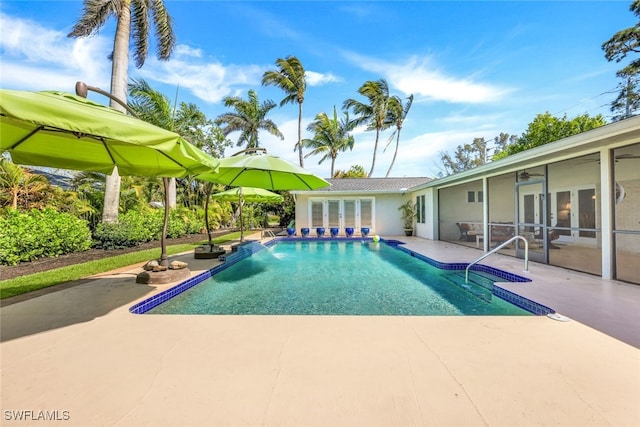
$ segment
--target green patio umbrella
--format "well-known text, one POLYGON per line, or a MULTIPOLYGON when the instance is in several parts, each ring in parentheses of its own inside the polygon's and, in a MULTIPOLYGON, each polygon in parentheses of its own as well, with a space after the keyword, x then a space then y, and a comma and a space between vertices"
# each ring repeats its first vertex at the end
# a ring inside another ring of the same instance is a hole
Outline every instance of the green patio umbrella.
POLYGON ((308 190, 329 187, 331 183, 288 161, 268 154, 263 148, 251 148, 239 152, 228 158, 220 159, 217 172, 213 171, 197 175, 196 179, 239 187, 251 187, 272 190, 308 190))
POLYGON ((0 150, 9 152, 14 162, 19 164, 54 167, 66 169, 90 171, 110 174, 116 165, 120 175, 178 177, 206 172, 216 168, 217 161, 183 139, 179 134, 165 130, 111 108, 72 94, 63 92, 31 92, 0 89, 0 150))
POLYGON ((242 207, 244 202, 257 203, 276 203, 281 202, 284 200, 283 196, 261 188, 249 187, 237 187, 211 195, 211 197, 221 201, 238 202, 239 206, 241 239, 243 242, 243 230, 244 228, 242 212, 242 207))
POLYGON ((309 190, 322 188, 331 186, 328 182, 297 165, 281 158, 267 154, 265 149, 247 149, 228 158, 220 159, 217 173, 211 172, 197 176, 195 178, 237 187, 254 187, 272 190, 309 190))
MULTIPOLYGON (((216 170, 218 161, 190 144, 178 134, 160 128, 111 108, 69 93, 52 91, 32 92, 0 89, 0 151, 10 153, 13 161, 18 164, 44 166, 75 170, 91 171, 110 174, 116 165, 120 175, 164 177, 166 187, 166 177, 181 177, 216 170)), ((162 238, 162 262, 167 264, 165 240, 168 207, 165 202, 165 221, 162 238)))

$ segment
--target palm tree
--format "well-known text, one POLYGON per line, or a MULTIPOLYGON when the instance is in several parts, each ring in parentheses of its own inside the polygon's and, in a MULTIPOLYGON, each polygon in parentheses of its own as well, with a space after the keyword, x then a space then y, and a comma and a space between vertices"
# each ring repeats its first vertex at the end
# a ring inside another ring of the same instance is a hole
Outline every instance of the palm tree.
POLYGON ((265 130, 271 134, 279 137, 282 141, 284 137, 273 121, 265 118, 268 112, 276 106, 274 102, 270 100, 265 101, 259 105, 258 96, 254 90, 248 90, 248 100, 238 97, 225 97, 224 102, 225 106, 234 108, 235 112, 224 113, 216 118, 215 123, 219 125, 227 124, 222 129, 223 134, 226 136, 234 132, 241 132, 237 142, 237 147, 246 144, 246 148, 258 148, 259 144, 258 131, 265 130))
MULTIPOLYGON (((162 0, 84 0, 83 12, 79 20, 74 26, 68 37, 87 37, 97 33, 110 16, 117 20, 113 49, 111 56, 112 66, 110 94, 126 102, 128 71, 129 39, 133 40, 134 49, 133 53, 136 67, 141 68, 147 57, 150 37, 149 32, 151 21, 155 29, 155 37, 157 44, 157 57, 161 60, 168 60, 175 45, 175 35, 171 26, 171 19, 162 0)), ((103 222, 116 222, 118 217, 120 182, 117 167, 107 179, 105 186, 105 196, 103 212, 103 222)), ((124 108, 111 99, 110 106, 124 112, 124 108)))
MULTIPOLYGON (((152 88, 144 79, 138 80, 134 79, 128 86, 131 97, 131 101, 130 106, 142 120, 167 130, 174 131, 175 125, 175 105, 173 110, 169 100, 166 96, 152 88)), ((170 178, 168 183, 167 194, 168 204, 170 208, 175 208, 177 204, 176 199, 176 182, 175 178, 170 178)))
POLYGON ((389 101, 388 122, 391 126, 395 125, 396 129, 389 138, 387 145, 385 151, 395 136, 396 138, 395 151, 390 165, 385 177, 388 177, 394 165, 397 156, 399 145, 400 133, 404 122, 413 102, 413 93, 407 99, 407 103, 403 106, 401 99, 396 96, 391 97, 389 101))
POLYGON ((297 57, 289 56, 285 59, 280 58, 275 62, 279 69, 272 71, 268 71, 263 74, 262 85, 275 85, 284 91, 286 95, 280 102, 281 107, 286 104, 296 102, 298 103, 299 116, 298 121, 298 140, 294 149, 297 149, 299 153, 299 162, 301 167, 304 167, 303 163, 302 142, 302 116, 304 97, 306 88, 305 71, 297 57))
POLYGON ((0 189, 2 190, 0 198, 0 206, 5 205, 9 205, 11 209, 17 210, 19 204, 23 205, 25 209, 29 209, 29 200, 32 195, 45 191, 49 185, 47 180, 44 176, 32 173, 4 158, 0 158, 0 189))
POLYGON ((315 134, 314 139, 304 139, 302 142, 304 146, 313 149, 305 157, 318 154, 324 154, 318 163, 320 164, 327 159, 331 159, 331 175, 333 178, 335 160, 340 151, 352 150, 354 143, 354 137, 348 133, 354 128, 354 122, 349 120, 349 116, 348 112, 344 112, 344 117, 339 121, 335 107, 334 105, 333 117, 329 118, 326 113, 320 113, 316 116, 315 121, 310 124, 307 129, 315 134))
POLYGON ((354 120, 356 126, 367 123, 367 130, 375 130, 376 132, 372 164, 367 177, 371 177, 374 171, 380 132, 388 127, 387 119, 389 99, 389 92, 386 80, 382 79, 376 81, 366 81, 358 90, 359 94, 364 95, 370 103, 366 104, 354 99, 347 99, 343 105, 343 109, 352 109, 356 116, 354 120))

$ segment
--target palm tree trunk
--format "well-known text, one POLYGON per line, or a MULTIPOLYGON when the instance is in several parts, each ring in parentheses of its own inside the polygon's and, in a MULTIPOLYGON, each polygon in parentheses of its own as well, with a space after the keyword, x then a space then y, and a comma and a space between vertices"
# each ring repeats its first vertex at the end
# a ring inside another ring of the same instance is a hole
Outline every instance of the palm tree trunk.
POLYGON ((388 177, 391 171, 396 159, 398 151, 399 146, 400 130, 401 129, 398 129, 396 141, 395 152, 388 170, 385 176, 386 177, 388 177))
POLYGON ((302 102, 299 102, 299 111, 298 132, 298 143, 299 159, 300 167, 304 167, 303 160, 303 152, 301 140, 302 128, 302 102))
POLYGON ((374 150, 371 168, 368 177, 369 179, 372 175, 375 167, 376 160, 377 150, 379 140, 379 136, 380 130, 376 128, 376 137, 374 146, 374 150))
MULTIPOLYGON (((112 67, 111 94, 123 101, 126 103, 128 70, 128 56, 130 29, 130 0, 122 0, 122 4, 118 18, 113 50, 112 67)), ((106 176, 103 212, 103 222, 117 222, 120 196, 121 179, 118 173, 117 167, 115 167, 111 175, 106 176)), ((110 106, 121 111, 125 112, 125 109, 111 99, 110 106)))
POLYGON ((211 192, 214 183, 208 183, 206 188, 205 211, 204 216, 205 214, 205 226, 207 231, 208 237, 208 242, 210 247, 210 251, 213 251, 213 247, 212 234, 210 229, 209 220, 209 203, 211 192))
POLYGON ((168 197, 169 207, 172 208, 176 208, 177 206, 177 196, 176 183, 176 179, 174 178, 170 178, 169 180, 168 197))

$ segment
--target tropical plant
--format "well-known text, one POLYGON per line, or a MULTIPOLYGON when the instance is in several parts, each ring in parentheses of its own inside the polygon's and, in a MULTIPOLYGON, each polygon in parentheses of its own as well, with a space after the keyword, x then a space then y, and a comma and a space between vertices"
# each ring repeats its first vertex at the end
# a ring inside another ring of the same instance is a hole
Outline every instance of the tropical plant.
POLYGON ((413 221, 416 216, 417 212, 416 207, 411 200, 406 201, 406 202, 399 206, 398 210, 400 210, 403 223, 404 230, 413 230, 413 221))
MULTIPOLYGON (((230 145, 230 141, 226 140, 223 135, 220 140, 221 132, 195 104, 181 103, 172 107, 168 97, 152 88, 145 80, 134 80, 129 85, 129 93, 131 97, 131 107, 141 119, 157 126, 180 134, 193 144, 205 150, 216 157, 224 150, 224 146, 230 145)), ((172 177, 169 181, 168 195, 170 208, 175 208, 177 204, 176 180, 172 177)))
POLYGON ((376 81, 367 81, 358 89, 358 93, 364 96, 368 99, 368 104, 366 104, 354 99, 347 99, 342 106, 346 109, 352 109, 356 116, 354 120, 355 127, 363 124, 367 124, 367 130, 375 130, 376 133, 372 163, 367 177, 371 177, 374 172, 379 141, 380 133, 389 126, 387 119, 389 104, 389 92, 386 80, 382 79, 376 81))
POLYGON ((345 171, 339 170, 334 173, 332 177, 337 179, 344 178, 367 178, 367 173, 362 165, 352 165, 349 170, 345 171))
POLYGON ((331 159, 331 177, 334 173, 335 160, 341 151, 352 150, 354 145, 354 137, 348 133, 354 128, 353 122, 349 120, 349 114, 345 110, 344 115, 341 119, 338 118, 336 109, 334 105, 333 117, 329 118, 326 113, 319 113, 311 124, 306 129, 314 133, 314 139, 304 139, 302 142, 305 147, 312 149, 305 157, 319 154, 323 156, 318 163, 320 164, 327 159, 331 159))
POLYGON ((257 94, 254 90, 248 90, 248 100, 238 97, 224 97, 224 106, 231 107, 236 111, 222 114, 216 118, 215 123, 219 126, 224 124, 222 131, 225 137, 234 132, 241 132, 237 142, 237 146, 241 146, 246 143, 246 148, 259 148, 259 139, 258 132, 263 129, 284 141, 284 137, 274 122, 266 118, 267 113, 277 105, 272 100, 266 100, 260 105, 257 94))
POLYGON ((29 172, 5 158, 0 158, 0 194, 0 203, 4 206, 8 206, 15 210, 21 205, 25 209, 29 209, 29 200, 35 195, 45 190, 49 185, 47 180, 43 175, 34 174, 29 172))
POLYGON ((164 129, 173 131, 175 126, 175 112, 169 100, 165 95, 154 89, 143 79, 138 80, 132 79, 128 86, 128 92, 130 96, 129 106, 134 110, 140 119, 164 129))
MULTIPOLYGON (((82 15, 67 37, 87 37, 97 33, 111 16, 116 19, 116 29, 113 48, 110 57, 112 63, 111 84, 110 93, 122 101, 126 102, 128 76, 129 40, 133 40, 133 54, 136 67, 141 68, 147 58, 149 43, 151 22, 155 28, 155 39, 157 43, 157 57, 161 60, 168 60, 175 46, 175 35, 171 26, 171 19, 162 0, 84 0, 82 15)), ((113 173, 106 178, 102 221, 107 222, 116 222, 118 218, 119 195, 121 179, 115 167, 113 173)), ((124 108, 112 99, 110 106, 124 112, 124 108)))
POLYGON ((278 67, 278 70, 273 70, 265 72, 262 79, 262 85, 273 85, 278 87, 285 92, 286 96, 280 102, 281 107, 286 104, 297 102, 298 106, 298 139, 294 149, 297 149, 299 153, 299 162, 301 167, 304 167, 303 161, 302 126, 303 103, 306 89, 305 70, 297 57, 289 56, 284 59, 278 58, 275 63, 278 67))
POLYGON ((389 105, 387 121, 390 126, 395 126, 395 130, 391 135, 384 150, 386 151, 395 136, 396 137, 394 154, 390 165, 385 177, 388 177, 394 165, 397 155, 399 147, 400 133, 405 120, 413 101, 413 93, 407 99, 406 104, 402 105, 402 101, 399 97, 394 96, 389 99, 389 105))

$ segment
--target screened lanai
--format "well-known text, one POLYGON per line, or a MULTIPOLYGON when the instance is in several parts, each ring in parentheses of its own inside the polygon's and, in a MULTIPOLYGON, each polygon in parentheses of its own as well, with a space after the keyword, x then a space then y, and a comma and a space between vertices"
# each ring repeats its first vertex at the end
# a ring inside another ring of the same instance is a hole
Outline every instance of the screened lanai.
MULTIPOLYGON (((431 233, 417 233, 423 236, 475 248, 480 252, 492 250, 516 235, 522 236, 528 243, 529 260, 640 284, 640 119, 635 117, 514 155, 469 171, 447 177, 414 189, 414 198, 429 189, 435 200, 433 211, 434 225, 431 233)), ((498 250, 502 254, 524 257, 524 243, 517 240, 498 250)))

